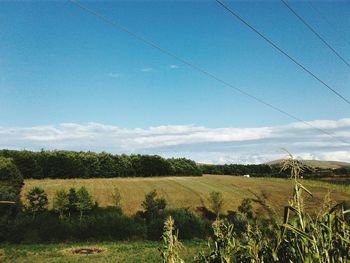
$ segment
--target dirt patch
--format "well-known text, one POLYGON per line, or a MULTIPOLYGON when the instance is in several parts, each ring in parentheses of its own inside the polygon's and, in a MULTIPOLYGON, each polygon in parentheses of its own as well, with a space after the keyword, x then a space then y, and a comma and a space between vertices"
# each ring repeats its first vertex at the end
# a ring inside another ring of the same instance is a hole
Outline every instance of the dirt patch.
POLYGON ((66 249, 65 252, 66 254, 81 255, 97 254, 105 252, 108 249, 101 247, 76 247, 78 248, 74 248, 66 249))

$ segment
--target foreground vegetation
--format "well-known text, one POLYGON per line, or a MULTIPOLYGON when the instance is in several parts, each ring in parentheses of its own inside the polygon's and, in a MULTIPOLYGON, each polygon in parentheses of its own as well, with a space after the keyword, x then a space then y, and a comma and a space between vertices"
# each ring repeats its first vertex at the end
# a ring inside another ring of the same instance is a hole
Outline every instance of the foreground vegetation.
MULTIPOLYGON (((112 242, 94 242, 72 243, 38 244, 0 244, 0 262, 16 262, 20 263, 25 262, 53 262, 57 263, 94 262, 108 262, 149 263, 160 262, 160 254, 158 249, 161 245, 160 241, 116 241, 112 242), (75 248, 100 248, 104 250, 102 253, 87 255, 77 254, 73 254, 72 251, 75 248)), ((183 241, 184 248, 179 252, 181 257, 189 263, 201 250, 205 249, 207 242, 202 240, 196 241, 183 241)))

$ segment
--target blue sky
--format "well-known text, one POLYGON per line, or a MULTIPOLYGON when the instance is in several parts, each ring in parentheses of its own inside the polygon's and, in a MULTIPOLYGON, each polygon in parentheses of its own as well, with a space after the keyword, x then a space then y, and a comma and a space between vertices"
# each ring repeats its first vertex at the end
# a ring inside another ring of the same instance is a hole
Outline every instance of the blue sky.
MULTIPOLYGON (((2 2, 0 8, 0 127, 4 130, 54 126, 60 130, 62 124, 70 123, 86 127, 93 123, 121 128, 130 131, 168 125, 167 127, 187 126, 204 127, 210 130, 220 128, 250 128, 287 126, 294 121, 232 90, 110 26, 66 1, 2 2)), ((232 17, 214 1, 123 1, 95 2, 87 1, 85 5, 122 24, 134 32, 154 41, 163 47, 203 68, 225 80, 307 121, 322 120, 334 121, 349 118, 350 106, 341 100, 280 54, 255 34, 232 17)), ((350 69, 328 49, 279 1, 227 1, 231 7, 347 98, 350 98, 350 69)), ((305 1, 289 1, 290 5, 296 10, 333 46, 350 61, 350 3, 346 1, 317 1, 312 4, 332 23, 332 27, 305 1)), ((36 148, 35 143, 13 139, 2 141, 1 147, 16 148, 36 148)), ((136 147, 135 150, 166 155, 176 155, 177 151, 161 151, 158 146, 151 151, 136 147)), ((183 155, 196 158, 198 151, 190 147, 191 151, 182 150, 183 155)), ((325 150, 306 148, 299 153, 325 152, 325 150)), ((53 148, 54 142, 45 140, 39 147, 53 148)), ((275 150, 282 144, 282 140, 269 146, 275 150)), ((233 162, 242 161, 237 157, 224 159, 233 162)), ((101 147, 90 147, 97 151, 106 149, 101 142, 101 147)), ((116 146, 108 151, 117 152, 122 151, 116 146)), ((57 147, 69 149, 69 145, 58 144, 57 147)), ((75 145, 74 149, 83 148, 82 143, 75 145)), ((347 151, 344 145, 335 151, 347 151)), ((186 141, 185 145, 199 142, 186 141)))

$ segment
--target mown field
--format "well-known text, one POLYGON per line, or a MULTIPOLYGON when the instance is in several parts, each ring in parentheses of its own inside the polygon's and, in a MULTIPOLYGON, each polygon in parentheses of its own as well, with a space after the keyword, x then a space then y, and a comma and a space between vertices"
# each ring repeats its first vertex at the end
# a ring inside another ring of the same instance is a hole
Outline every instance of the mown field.
MULTIPOLYGON (((253 200, 264 199, 267 203, 278 211, 281 211, 291 197, 293 189, 293 181, 286 179, 260 178, 247 178, 235 176, 205 175, 201 177, 170 177, 136 178, 120 178, 76 179, 45 179, 41 180, 27 179, 22 191, 22 199, 29 189, 35 186, 42 187, 48 194, 50 203, 51 203, 55 192, 60 189, 68 189, 71 187, 77 187, 86 186, 100 206, 105 206, 112 205, 112 199, 111 194, 115 186, 119 189, 122 197, 122 205, 123 211, 127 214, 132 214, 142 209, 141 204, 146 193, 156 189, 160 196, 165 197, 168 203, 168 207, 186 207, 195 208, 199 206, 205 206, 209 207, 209 194, 213 191, 218 191, 222 192, 225 200, 224 210, 236 210, 244 198, 252 198, 253 200)), ((317 212, 324 199, 324 197, 330 190, 332 199, 337 202, 350 200, 350 185, 336 185, 318 181, 303 180, 303 184, 308 187, 314 195, 312 198, 305 195, 305 205, 310 211, 317 212)), ((263 211, 257 201, 254 204, 255 209, 263 211)))
MULTIPOLYGON (((84 243, 70 243, 48 244, 22 244, 18 245, 12 244, 0 244, 0 262, 26 262, 30 263, 37 262, 57 263, 80 262, 123 262, 134 263, 161 262, 160 254, 158 249, 161 245, 161 242, 143 241, 127 241, 123 242, 120 241, 116 242, 84 243), (75 248, 90 248, 100 248, 104 250, 102 253, 87 255, 76 254, 72 254, 72 250, 75 248)), ((183 259, 187 262, 191 262, 194 256, 206 247, 206 241, 189 241, 183 243, 184 246, 180 253, 183 259)))

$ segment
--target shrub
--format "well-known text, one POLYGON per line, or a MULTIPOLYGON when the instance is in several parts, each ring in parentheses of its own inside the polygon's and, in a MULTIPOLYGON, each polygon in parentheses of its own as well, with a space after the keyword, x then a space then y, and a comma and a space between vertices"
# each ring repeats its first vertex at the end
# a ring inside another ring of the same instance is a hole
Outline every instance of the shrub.
POLYGON ((217 218, 217 215, 206 207, 205 206, 201 206, 196 208, 197 212, 201 214, 200 215, 204 218, 208 220, 213 221, 217 218))
POLYGON ((211 207, 213 211, 216 215, 218 218, 219 216, 219 215, 222 210, 223 205, 224 201, 221 192, 211 192, 210 195, 211 207))
POLYGON ((187 208, 177 208, 173 209, 167 209, 158 215, 159 216, 148 223, 147 229, 148 237, 149 239, 158 240, 162 234, 164 220, 170 216, 174 219, 175 223, 176 221, 176 226, 181 230, 179 233, 179 238, 183 239, 204 238, 208 234, 207 227, 208 221, 202 219, 198 216, 191 210, 187 208))
POLYGON ((98 208, 93 210, 88 216, 84 217, 80 220, 71 220, 70 224, 72 231, 72 236, 79 240, 95 239, 100 240, 105 240, 114 239, 121 240, 139 238, 144 238, 146 235, 146 228, 143 222, 138 221, 131 217, 122 214, 121 210, 112 206, 107 208, 98 208))
POLYGON ((80 220, 79 217, 73 217, 69 219, 59 219, 56 214, 48 211, 39 214, 33 219, 27 215, 23 214, 18 217, 11 228, 7 228, 6 236, 4 240, 8 242, 21 242, 34 243, 58 241, 64 241, 111 240, 122 240, 140 238, 146 238, 146 226, 141 222, 136 221, 133 217, 123 215, 120 209, 112 207, 106 208, 98 208, 93 210, 88 216, 84 217, 80 220))

